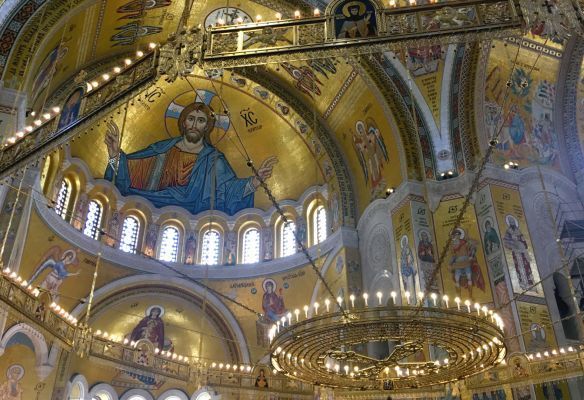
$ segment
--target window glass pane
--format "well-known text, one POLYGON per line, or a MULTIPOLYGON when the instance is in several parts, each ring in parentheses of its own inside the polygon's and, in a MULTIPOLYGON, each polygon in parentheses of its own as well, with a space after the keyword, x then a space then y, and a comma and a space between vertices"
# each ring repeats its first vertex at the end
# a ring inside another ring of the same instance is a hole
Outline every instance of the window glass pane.
POLYGON ((296 253, 296 243, 295 239, 294 234, 296 227, 294 222, 291 221, 287 224, 282 224, 281 241, 281 250, 282 248, 281 255, 283 257, 288 256, 296 253))
POLYGON ((138 237, 139 233, 140 225, 138 219, 132 216, 129 216, 124 219, 120 241, 119 249, 125 252, 136 253, 138 237))
POLYGON ((163 261, 177 262, 178 258, 179 234, 180 236, 179 230, 175 227, 169 226, 163 229, 160 247, 159 259, 163 261))
POLYGON ((327 237, 327 230, 326 211, 323 206, 318 206, 313 215, 313 227, 315 234, 315 244, 323 242, 327 237))
POLYGON ((243 240, 242 261, 244 264, 255 263, 259 262, 260 258, 260 231, 256 228, 251 228, 246 230, 243 236, 243 240))
POLYGON ((71 194, 71 185, 68 180, 64 179, 61 183, 61 186, 59 190, 56 202, 55 209, 56 213, 62 217, 63 219, 67 219, 68 207, 69 203, 71 194))
POLYGON ((99 202, 93 200, 88 204, 88 208, 86 218, 85 226, 83 232, 86 235, 94 239, 98 239, 101 222, 102 214, 102 208, 99 202))
POLYGON ((68 400, 82 400, 84 390, 83 389, 83 385, 82 387, 81 383, 77 382, 72 388, 70 394, 68 398, 68 400))
POLYGON ((112 398, 109 393, 108 393, 104 391, 100 391, 95 394, 93 399, 91 400, 112 400, 112 398))
POLYGON ((207 265, 217 265, 219 262, 219 253, 220 235, 218 231, 214 230, 209 230, 204 233, 203 237, 202 248, 201 263, 207 265))

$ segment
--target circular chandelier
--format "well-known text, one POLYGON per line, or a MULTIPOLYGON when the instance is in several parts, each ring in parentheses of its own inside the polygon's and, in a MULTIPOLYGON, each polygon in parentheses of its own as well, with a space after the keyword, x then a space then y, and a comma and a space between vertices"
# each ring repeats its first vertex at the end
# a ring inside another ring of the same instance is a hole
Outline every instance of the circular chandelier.
MULTIPOLYGON (((382 294, 377 292, 378 301, 376 306, 370 306, 367 301, 368 295, 364 294, 364 306, 355 308, 355 296, 351 295, 351 308, 333 311, 329 299, 325 303, 327 308, 319 313, 319 303, 314 303, 312 307, 304 306, 304 319, 298 309, 281 318, 270 330, 270 349, 272 366, 277 371, 291 378, 319 385, 351 389, 404 389, 435 385, 465 378, 493 367, 504 359, 506 352, 504 342, 503 323, 500 317, 485 306, 455 298, 455 307, 449 307, 448 296, 443 296, 441 302, 434 292, 425 304, 421 296, 419 305, 395 306, 395 292, 391 293, 394 305, 382 305, 382 294), (387 357, 379 359, 368 356, 363 349, 371 342, 393 342, 393 348, 387 357), (314 313, 309 319, 309 310, 314 313)), ((343 304, 339 297, 336 302, 343 304)))

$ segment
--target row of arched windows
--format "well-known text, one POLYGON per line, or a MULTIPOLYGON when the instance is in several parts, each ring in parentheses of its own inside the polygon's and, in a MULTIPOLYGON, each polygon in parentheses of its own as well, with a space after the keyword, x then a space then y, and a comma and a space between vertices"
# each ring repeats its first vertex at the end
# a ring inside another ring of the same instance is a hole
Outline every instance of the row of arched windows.
MULTIPOLYGON (((278 242, 276 248, 278 250, 276 256, 283 257, 295 254, 299 248, 297 239, 309 245, 316 245, 324 241, 327 237, 327 215, 325 207, 318 202, 312 209, 307 222, 311 233, 311 238, 307 242, 304 229, 303 233, 297 232, 297 223, 292 217, 276 225, 275 237, 278 242)), ((180 262, 180 250, 184 243, 184 238, 181 229, 173 224, 167 224, 161 228, 155 257, 162 261, 169 262, 180 262)), ((222 263, 222 245, 225 239, 219 230, 212 228, 202 230, 199 263, 206 265, 217 265, 222 263)), ((127 215, 123 220, 118 241, 118 249, 128 253, 138 253, 140 249, 140 237, 145 232, 140 219, 134 215, 127 215)), ((241 245, 240 262, 246 264, 256 263, 262 261, 262 233, 259 227, 252 225, 241 231, 241 245)), ((99 241, 102 227, 104 208, 103 204, 97 199, 93 199, 87 203, 82 232, 87 236, 99 241)), ((57 214, 67 221, 71 220, 72 185, 70 179, 66 178, 61 181, 54 208, 57 214)), ((235 262, 227 261, 229 265, 235 262)))

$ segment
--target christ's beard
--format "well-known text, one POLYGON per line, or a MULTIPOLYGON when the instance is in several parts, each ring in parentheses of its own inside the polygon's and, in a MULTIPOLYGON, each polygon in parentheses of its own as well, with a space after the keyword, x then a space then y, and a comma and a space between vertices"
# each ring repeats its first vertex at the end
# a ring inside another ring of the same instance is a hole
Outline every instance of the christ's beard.
POLYGON ((197 130, 188 130, 190 131, 186 131, 184 136, 186 140, 187 141, 194 144, 199 142, 203 139, 204 133, 197 130))

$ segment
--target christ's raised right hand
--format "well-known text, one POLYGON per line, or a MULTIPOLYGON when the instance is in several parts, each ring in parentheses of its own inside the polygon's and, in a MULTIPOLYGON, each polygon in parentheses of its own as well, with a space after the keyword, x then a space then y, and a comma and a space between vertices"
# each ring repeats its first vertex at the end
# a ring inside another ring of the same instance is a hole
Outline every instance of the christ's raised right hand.
POLYGON ((109 159, 112 159, 118 156, 120 149, 120 142, 119 144, 120 134, 119 129, 116 123, 112 121, 106 121, 107 129, 104 142, 106 144, 108 153, 109 159))

